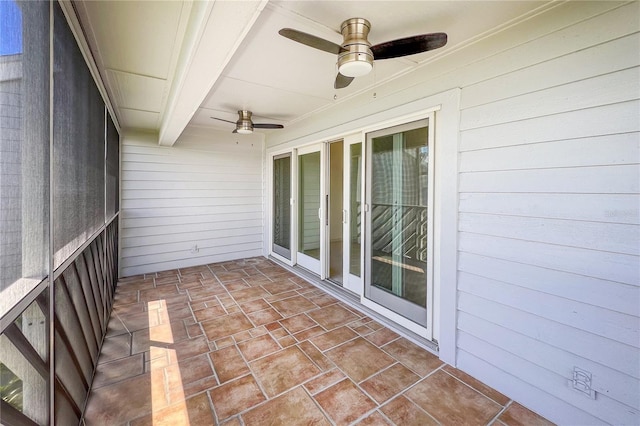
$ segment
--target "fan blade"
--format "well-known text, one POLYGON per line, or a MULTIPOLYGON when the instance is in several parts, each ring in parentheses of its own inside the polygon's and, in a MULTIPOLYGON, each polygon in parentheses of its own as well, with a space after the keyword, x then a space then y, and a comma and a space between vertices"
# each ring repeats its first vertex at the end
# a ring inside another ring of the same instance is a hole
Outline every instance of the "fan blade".
POLYGON ((345 88, 346 87, 353 81, 354 77, 349 77, 345 76, 340 73, 338 73, 335 80, 334 84, 334 88, 337 89, 345 88))
POLYGON ((279 34, 284 37, 288 38, 292 40, 306 45, 329 53, 338 54, 344 50, 341 46, 332 42, 291 28, 284 28, 279 31, 279 34))
POLYGON ((258 123, 254 123, 253 126, 254 128, 271 129, 280 129, 284 128, 284 126, 279 124, 275 124, 263 123, 262 124, 258 123))
POLYGON ((447 43, 447 33, 433 33, 414 36, 378 44, 371 47, 372 52, 375 60, 393 58, 411 55, 439 48, 443 46, 447 43))
POLYGON ((227 120, 214 117, 210 117, 210 118, 221 121, 233 124, 234 124, 235 126, 236 122, 227 120))

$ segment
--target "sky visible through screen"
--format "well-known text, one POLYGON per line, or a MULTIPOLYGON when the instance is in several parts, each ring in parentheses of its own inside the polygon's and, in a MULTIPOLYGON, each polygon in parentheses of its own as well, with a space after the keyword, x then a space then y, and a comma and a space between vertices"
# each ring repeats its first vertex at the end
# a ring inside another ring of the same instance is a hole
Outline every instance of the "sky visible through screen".
POLYGON ((22 54, 22 22, 21 11, 15 1, 11 0, 0 0, 0 56, 22 54))

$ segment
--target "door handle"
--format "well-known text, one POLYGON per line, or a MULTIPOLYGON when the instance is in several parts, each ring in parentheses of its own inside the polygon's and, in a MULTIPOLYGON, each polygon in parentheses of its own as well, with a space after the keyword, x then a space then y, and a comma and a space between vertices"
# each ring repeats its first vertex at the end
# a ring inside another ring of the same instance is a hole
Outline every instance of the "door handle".
POLYGON ((325 216, 325 226, 328 226, 329 224, 329 196, 328 194, 326 195, 325 208, 326 213, 325 216))

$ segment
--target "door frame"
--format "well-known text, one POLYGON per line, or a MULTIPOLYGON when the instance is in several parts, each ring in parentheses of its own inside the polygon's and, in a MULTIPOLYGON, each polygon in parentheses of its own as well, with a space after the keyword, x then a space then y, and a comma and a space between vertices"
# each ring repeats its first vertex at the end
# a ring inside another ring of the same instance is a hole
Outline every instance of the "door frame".
POLYGON ((350 273, 351 252, 351 230, 350 226, 351 220, 351 212, 350 208, 352 199, 351 188, 351 146, 361 144, 361 150, 360 191, 360 206, 363 211, 364 205, 366 166, 364 159, 364 148, 363 133, 361 132, 343 138, 344 149, 343 154, 344 160, 343 177, 344 175, 343 190, 343 207, 345 207, 345 221, 343 229, 343 266, 344 270, 343 287, 361 296, 364 290, 363 286, 364 268, 363 259, 364 261, 364 223, 362 219, 364 216, 364 210, 361 214, 361 239, 359 259, 360 263, 360 276, 354 275, 350 273))
POLYGON ((296 149, 288 149, 284 150, 279 150, 268 153, 267 172, 266 178, 267 184, 267 196, 265 200, 265 207, 266 211, 265 220, 265 230, 268 236, 264 244, 264 249, 266 253, 281 262, 291 266, 296 265, 297 243, 297 215, 293 213, 296 208, 297 202, 297 160, 296 149), (291 163, 291 185, 290 192, 291 196, 290 203, 291 208, 290 213, 290 242, 291 248, 290 258, 286 258, 273 250, 273 244, 274 236, 272 223, 273 219, 274 175, 274 159, 290 153, 291 163))
POLYGON ((437 177, 434 172, 436 155, 433 126, 435 112, 430 112, 426 116, 416 120, 408 121, 400 125, 390 126, 367 132, 364 138, 366 142, 366 151, 364 158, 366 166, 365 179, 365 213, 363 218, 365 243, 364 247, 364 263, 362 264, 365 278, 363 282, 364 288, 362 299, 374 305, 376 310, 384 311, 387 316, 391 312, 409 321, 414 324, 412 328, 420 329, 420 335, 430 340, 433 338, 433 326, 434 312, 437 301, 433 299, 434 278, 434 241, 433 236, 436 225, 434 221, 434 190, 437 177), (424 309, 415 305, 411 302, 400 297, 376 288, 371 284, 372 258, 371 236, 372 206, 372 148, 372 138, 379 134, 394 134, 398 132, 420 128, 427 127, 427 145, 429 149, 429 161, 427 191, 427 268, 425 272, 426 300, 424 309))
POLYGON ((326 176, 324 172, 326 168, 326 151, 327 147, 326 143, 319 143, 297 148, 295 157, 296 167, 295 183, 296 181, 295 206, 296 226, 293 239, 296 241, 296 264, 320 276, 321 281, 327 278, 326 255, 327 252, 326 243, 325 221, 328 216, 326 201, 326 176), (301 156, 317 152, 320 154, 319 176, 320 184, 320 194, 318 216, 319 222, 319 259, 316 259, 299 251, 299 230, 298 226, 300 222, 299 211, 301 200, 299 200, 299 181, 300 177, 299 168, 299 160, 301 156))
POLYGON ((287 150, 287 152, 271 156, 271 180, 272 184, 275 184, 275 170, 274 165, 275 161, 285 158, 289 158, 289 170, 290 174, 289 179, 289 189, 290 193, 289 202, 289 248, 287 249, 282 248, 282 251, 288 250, 288 257, 276 250, 282 246, 275 247, 273 223, 275 217, 275 205, 274 200, 275 192, 273 187, 271 192, 270 215, 270 221, 269 225, 271 238, 270 239, 270 251, 279 258, 289 261, 292 259, 293 253, 293 247, 292 220, 291 213, 293 206, 293 196, 292 192, 293 183, 292 181, 294 176, 293 169, 293 152, 287 150))

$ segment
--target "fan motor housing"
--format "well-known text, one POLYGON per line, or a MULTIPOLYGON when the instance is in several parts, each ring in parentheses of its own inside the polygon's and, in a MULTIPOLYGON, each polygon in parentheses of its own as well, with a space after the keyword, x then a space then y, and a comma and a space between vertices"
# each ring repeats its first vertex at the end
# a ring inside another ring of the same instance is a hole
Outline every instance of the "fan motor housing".
POLYGON ((371 71, 373 64, 373 54, 370 49, 371 45, 367 39, 371 26, 370 22, 363 18, 352 18, 345 21, 341 24, 341 32, 343 36, 343 41, 342 48, 345 50, 338 55, 338 68, 340 73, 348 77, 356 77, 364 75, 371 71))
POLYGON ((251 119, 252 113, 251 111, 242 110, 238 111, 239 119, 236 123, 236 129, 237 133, 244 134, 248 134, 253 132, 253 127, 251 119))

